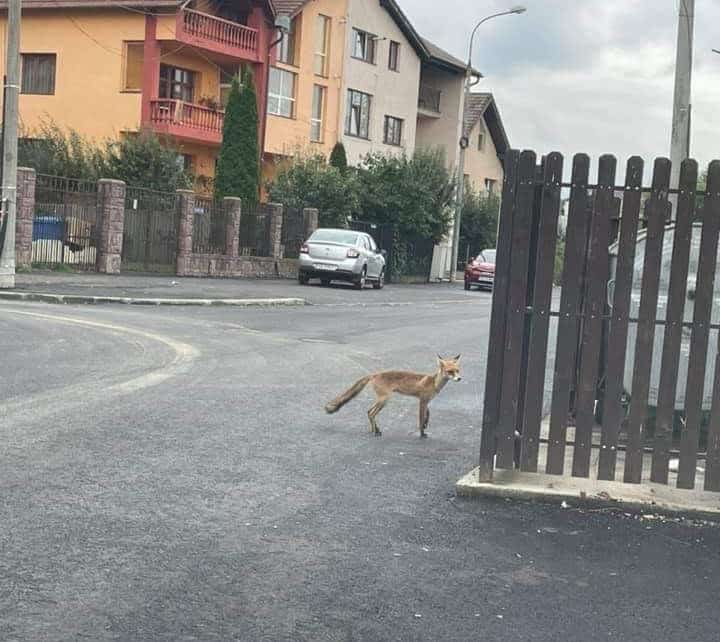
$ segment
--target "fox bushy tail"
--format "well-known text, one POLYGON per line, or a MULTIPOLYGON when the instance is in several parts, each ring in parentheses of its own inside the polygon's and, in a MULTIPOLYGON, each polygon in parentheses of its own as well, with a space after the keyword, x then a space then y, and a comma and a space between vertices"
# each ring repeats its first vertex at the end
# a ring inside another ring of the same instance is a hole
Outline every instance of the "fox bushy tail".
POLYGON ((355 397, 363 390, 370 380, 371 376, 367 376, 360 379, 356 382, 347 390, 326 405, 325 410, 329 415, 336 412, 355 397))

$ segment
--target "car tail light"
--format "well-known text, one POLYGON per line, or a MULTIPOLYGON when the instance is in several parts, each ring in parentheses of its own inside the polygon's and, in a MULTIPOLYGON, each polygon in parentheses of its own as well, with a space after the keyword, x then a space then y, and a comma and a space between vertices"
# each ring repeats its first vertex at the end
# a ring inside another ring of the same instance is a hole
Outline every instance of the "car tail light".
POLYGON ((300 253, 305 254, 309 254, 309 247, 307 244, 303 244, 300 249, 300 253))
POLYGON ((358 258, 360 255, 359 251, 355 249, 351 248, 347 250, 347 257, 350 258, 358 258))

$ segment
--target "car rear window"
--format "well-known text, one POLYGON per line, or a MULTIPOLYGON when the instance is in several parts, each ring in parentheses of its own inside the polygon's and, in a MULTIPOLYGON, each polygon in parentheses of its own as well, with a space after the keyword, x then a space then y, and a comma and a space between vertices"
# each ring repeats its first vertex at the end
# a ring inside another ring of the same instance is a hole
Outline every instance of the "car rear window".
POLYGON ((326 242, 350 245, 356 245, 358 238, 358 233, 352 231, 342 230, 316 230, 309 239, 310 242, 326 242))
POLYGON ((486 250, 480 254, 477 258, 477 260, 491 264, 495 264, 496 260, 496 250, 486 250))

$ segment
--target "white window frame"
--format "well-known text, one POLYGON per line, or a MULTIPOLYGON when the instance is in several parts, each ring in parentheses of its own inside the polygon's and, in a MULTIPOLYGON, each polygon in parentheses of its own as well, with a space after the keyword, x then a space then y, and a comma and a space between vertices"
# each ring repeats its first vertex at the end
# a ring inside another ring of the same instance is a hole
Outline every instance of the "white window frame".
POLYGON ((389 44, 388 61, 388 69, 395 72, 399 72, 400 64, 400 59, 401 43, 391 40, 389 44), (395 56, 393 60, 393 50, 395 50, 395 56))
POLYGON ((325 112, 325 105, 327 89, 324 85, 313 84, 313 91, 310 124, 311 122, 310 133, 310 138, 311 142, 322 143, 324 138, 324 130, 323 128, 325 112), (319 119, 316 115, 316 99, 319 95, 319 119))
POLYGON ((402 137, 404 125, 404 120, 390 115, 385 115, 384 123, 383 142, 388 145, 397 146, 402 146, 402 137), (396 138, 394 135, 392 141, 388 135, 389 133, 391 124, 393 125, 392 129, 394 133, 398 134, 396 138))
POLYGON ((292 72, 275 67, 270 67, 270 80, 268 84, 268 90, 267 113, 273 115, 291 119, 295 118, 295 111, 297 79, 297 74, 292 72), (272 77, 274 73, 279 74, 279 93, 271 91, 272 83, 272 77), (289 94, 285 92, 288 78, 292 80, 292 84, 289 94), (288 105, 291 113, 287 114, 281 107, 284 105, 288 105), (277 101, 275 110, 272 107, 273 101, 277 101))
POLYGON ((376 64, 376 36, 361 29, 353 27, 353 44, 352 57, 358 60, 371 64, 376 64), (358 47, 361 50, 358 52, 358 47))
POLYGON ((345 129, 345 134, 353 137, 370 140, 370 123, 372 107, 372 95, 353 89, 347 89, 347 95, 345 129), (357 132, 352 132, 353 118, 353 109, 354 105, 360 107, 360 112, 358 113, 357 126, 357 132), (362 110, 364 98, 367 98, 366 104, 367 108, 367 115, 364 119, 362 110), (356 105, 354 98, 359 96, 360 104, 356 105), (363 122, 365 126, 365 132, 363 135, 363 122))
POLYGON ((331 18, 323 14, 318 14, 316 18, 315 25, 316 32, 315 35, 314 72, 317 76, 328 77, 329 46, 330 40, 331 18), (319 43, 318 40, 320 33, 317 31, 322 27, 323 30, 322 35, 322 43, 319 43), (323 48, 318 51, 318 44, 323 48))

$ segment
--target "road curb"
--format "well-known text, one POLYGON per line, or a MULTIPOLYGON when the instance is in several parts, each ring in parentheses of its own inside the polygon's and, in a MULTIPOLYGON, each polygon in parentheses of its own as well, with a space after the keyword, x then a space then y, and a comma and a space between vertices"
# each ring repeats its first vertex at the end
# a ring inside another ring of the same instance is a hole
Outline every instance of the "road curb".
POLYGON ((463 497, 496 497, 519 500, 532 500, 550 503, 561 503, 565 506, 572 507, 582 505, 621 509, 628 509, 665 514, 695 514, 703 516, 712 516, 716 520, 720 514, 720 499, 713 493, 696 490, 688 490, 647 482, 638 485, 607 481, 496 469, 493 482, 479 482, 477 467, 456 482, 456 494, 463 497))
POLYGON ((307 300, 300 298, 264 298, 242 299, 225 298, 215 299, 183 298, 118 297, 114 296, 97 296, 66 294, 55 294, 36 292, 26 292, 0 291, 0 300, 42 302, 58 304, 116 304, 158 306, 223 306, 246 307, 291 307, 308 305, 307 300))

